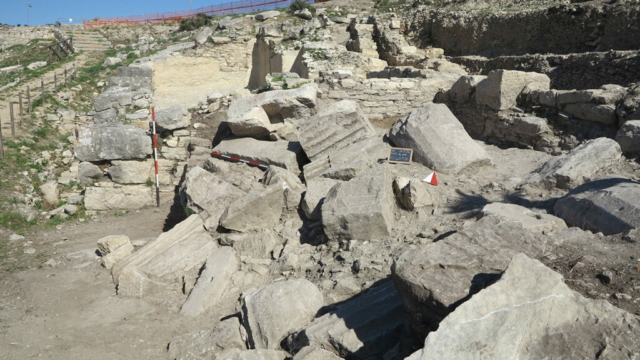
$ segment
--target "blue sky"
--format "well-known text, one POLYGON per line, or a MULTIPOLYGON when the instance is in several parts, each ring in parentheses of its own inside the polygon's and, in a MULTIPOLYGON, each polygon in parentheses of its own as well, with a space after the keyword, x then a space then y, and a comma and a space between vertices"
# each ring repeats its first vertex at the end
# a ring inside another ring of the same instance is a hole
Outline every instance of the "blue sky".
MULTIPOLYGON (((34 25, 52 24, 56 21, 68 24, 68 19, 72 18, 74 23, 81 23, 83 18, 91 19, 97 17, 140 15, 147 13, 164 12, 189 9, 189 0, 0 0, 0 23, 12 25, 20 24, 27 25, 27 4, 32 4, 33 7, 29 9, 29 24, 34 25)), ((201 7, 221 3, 229 0, 192 0, 194 9, 201 7)))

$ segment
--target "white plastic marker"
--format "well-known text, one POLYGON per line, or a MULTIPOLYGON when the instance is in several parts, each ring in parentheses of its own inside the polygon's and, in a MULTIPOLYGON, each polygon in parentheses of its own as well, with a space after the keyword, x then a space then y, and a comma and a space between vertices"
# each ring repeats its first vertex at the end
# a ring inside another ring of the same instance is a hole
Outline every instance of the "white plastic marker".
POLYGON ((159 175, 158 168, 157 145, 156 127, 155 114, 155 108, 152 108, 152 113, 153 135, 154 151, 155 173, 156 193, 157 203, 157 207, 160 207, 159 186, 159 175))
POLYGON ((426 182, 432 185, 437 186, 438 184, 436 175, 435 171, 433 172, 422 181, 425 182, 426 182))
POLYGON ((216 152, 212 152, 212 155, 217 157, 221 157, 221 158, 239 162, 242 162, 250 165, 260 167, 258 168, 268 169, 269 166, 257 163, 257 162, 250 161, 237 158, 221 154, 216 152))

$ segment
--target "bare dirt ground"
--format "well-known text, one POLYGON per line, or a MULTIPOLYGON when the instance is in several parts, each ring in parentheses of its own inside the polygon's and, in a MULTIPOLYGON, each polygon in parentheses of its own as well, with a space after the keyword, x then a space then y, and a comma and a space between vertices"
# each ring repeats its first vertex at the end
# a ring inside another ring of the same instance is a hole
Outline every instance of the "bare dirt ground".
MULTIPOLYGON (((38 254, 46 253, 59 264, 52 267, 47 265, 12 274, 0 280, 0 359, 156 359, 166 357, 166 346, 174 335, 181 334, 194 326, 192 319, 187 320, 179 315, 175 309, 133 298, 117 297, 109 272, 101 266, 95 254, 97 240, 105 236, 115 234, 125 234, 133 240, 154 238, 162 233, 170 206, 165 206, 159 209, 152 208, 130 213, 125 216, 106 216, 100 219, 77 225, 65 224, 62 229, 49 231, 25 238, 22 242, 31 241, 38 254)), ((209 319, 201 319, 204 329, 209 319)))

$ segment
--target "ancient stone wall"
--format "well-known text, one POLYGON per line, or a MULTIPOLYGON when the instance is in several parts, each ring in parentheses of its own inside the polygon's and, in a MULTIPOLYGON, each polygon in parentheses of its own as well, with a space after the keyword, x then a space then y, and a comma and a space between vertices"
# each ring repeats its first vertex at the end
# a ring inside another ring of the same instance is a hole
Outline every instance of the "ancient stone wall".
POLYGON ((245 71, 250 69, 252 65, 252 53, 255 42, 255 38, 247 36, 232 38, 214 38, 212 42, 208 42, 184 53, 185 57, 199 57, 212 58, 218 60, 219 64, 219 71, 226 72, 230 72, 245 71))
POLYGON ((20 44, 24 45, 30 41, 36 39, 54 39, 54 31, 55 27, 53 25, 37 26, 30 26, 18 27, 2 25, 0 28, 0 49, 4 50, 9 47, 20 44))
POLYGON ((443 48, 446 55, 481 55, 488 56, 511 55, 530 53, 567 53, 587 51, 628 50, 640 48, 640 5, 625 3, 609 4, 597 2, 560 5, 546 9, 511 12, 490 12, 485 14, 454 12, 439 10, 429 10, 417 11, 409 21, 407 30, 413 32, 421 46, 433 46, 443 48))

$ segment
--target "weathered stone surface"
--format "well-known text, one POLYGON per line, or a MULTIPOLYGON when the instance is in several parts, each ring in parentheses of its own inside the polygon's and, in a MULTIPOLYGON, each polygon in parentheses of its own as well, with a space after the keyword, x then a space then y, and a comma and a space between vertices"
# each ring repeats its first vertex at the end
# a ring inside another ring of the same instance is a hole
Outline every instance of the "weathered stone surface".
POLYGON ((226 354, 216 359, 217 360, 285 360, 288 356, 287 352, 274 350, 267 349, 263 349, 247 350, 241 351, 236 349, 232 349, 226 354))
POLYGON ((258 37, 262 38, 271 37, 275 38, 279 38, 283 37, 283 32, 281 27, 276 24, 267 24, 269 25, 264 25, 259 27, 258 33, 258 37))
POLYGON ((78 166, 78 177, 80 185, 85 186, 90 185, 93 181, 102 177, 104 172, 97 166, 88 162, 81 162, 78 166))
POLYGON ((120 247, 125 245, 131 241, 127 236, 123 235, 111 235, 102 238, 98 240, 97 245, 98 249, 102 256, 106 255, 114 251, 120 247))
POLYGON ((290 335, 287 340, 290 349, 300 349, 305 346, 312 346, 328 350, 342 358, 355 359, 382 359, 386 352, 401 342, 403 330, 408 326, 409 319, 403 308, 402 301, 392 281, 383 281, 382 283, 371 288, 366 292, 341 304, 337 309, 316 319, 290 335))
POLYGON ((462 302, 470 295, 474 294, 495 281, 514 255, 521 252, 533 257, 538 257, 549 250, 549 240, 545 235, 531 233, 518 224, 496 217, 488 216, 466 226, 462 230, 439 241, 418 247, 409 247, 395 260, 392 269, 392 275, 395 285, 402 297, 405 308, 409 314, 414 332, 420 338, 426 337, 427 333, 438 328, 438 324, 462 302))
POLYGON ((278 141, 261 141, 250 138, 238 139, 223 141, 212 150, 221 154, 259 163, 265 165, 272 165, 284 168, 292 172, 297 175, 300 171, 298 166, 297 155, 301 150, 300 144, 296 142, 278 141))
POLYGON ((592 179, 599 171, 611 165, 620 159, 621 155, 621 151, 620 147, 614 140, 606 138, 597 138, 599 139, 590 140, 563 155, 553 158, 531 173, 524 181, 525 184, 541 184, 548 188, 556 187, 566 189, 570 189, 592 179))
POLYGON ((309 20, 313 17, 312 16, 311 12, 307 9, 301 9, 303 10, 298 10, 294 12, 294 16, 307 20, 309 20))
POLYGON ((56 206, 60 200, 60 192, 58 187, 58 183, 55 181, 49 181, 39 187, 43 195, 43 199, 47 204, 56 206))
POLYGON ((270 133, 273 129, 268 116, 262 107, 254 107, 239 117, 228 120, 229 127, 234 135, 240 137, 251 137, 263 140, 268 138, 270 133))
POLYGON ((410 210, 417 208, 434 205, 435 201, 435 195, 431 188, 432 185, 427 184, 420 180, 407 178, 396 178, 393 185, 396 196, 405 209, 410 210))
POLYGON ((248 342, 251 347, 257 349, 274 349, 279 347, 281 342, 288 334, 292 330, 312 320, 323 304, 323 296, 319 289, 312 283, 305 279, 296 279, 273 283, 264 287, 243 299, 243 317, 248 334, 248 342))
POLYGON ((457 174, 472 167, 491 164, 491 160, 486 152, 482 147, 472 140, 458 120, 444 104, 427 104, 413 110, 401 119, 392 127, 389 137, 394 144, 400 147, 414 149, 413 159, 434 170, 450 174, 457 174))
POLYGON ((271 259, 271 253, 277 244, 277 238, 275 234, 272 230, 267 229, 256 234, 253 234, 238 240, 233 243, 233 248, 240 257, 244 256, 256 259, 271 259))
POLYGON ((37 61, 29 64, 27 67, 30 70, 35 70, 39 68, 43 67, 47 65, 47 62, 45 61, 37 61))
POLYGON ((233 273, 238 269, 238 261, 234 249, 227 247, 223 247, 214 250, 209 256, 201 273, 194 287, 186 301, 183 305, 180 312, 182 315, 190 317, 197 317, 205 312, 218 306, 229 286, 233 273))
POLYGON ((617 132, 615 140, 618 142, 621 148, 622 152, 627 153, 636 153, 640 152, 640 120, 633 120, 625 122, 621 127, 619 131, 617 132))
POLYGON ((107 210, 135 210, 150 206, 155 204, 155 197, 151 187, 139 185, 133 186, 111 187, 88 187, 85 191, 85 208, 88 210, 102 211, 107 210))
POLYGON ((614 125, 617 121, 615 105, 600 105, 588 103, 579 103, 577 104, 568 104, 564 109, 564 111, 581 119, 600 123, 608 125, 614 125))
POLYGON ((180 189, 180 198, 183 205, 201 216, 207 228, 215 230, 219 223, 220 217, 225 211, 228 206, 238 199, 244 196, 245 193, 231 184, 221 179, 217 176, 201 168, 196 166, 188 172, 180 189))
POLYGON ((283 185, 277 184, 265 188, 265 189, 253 192, 233 202, 225 211, 220 218, 220 225, 226 229, 240 231, 245 231, 253 229, 268 229, 277 225, 282 214, 283 198, 283 185))
POLYGON ((563 220, 555 216, 542 213, 536 213, 524 207, 515 204, 499 203, 492 203, 485 206, 482 210, 482 216, 496 216, 504 219, 508 221, 517 223, 523 226, 527 230, 537 233, 547 234, 554 231, 561 230, 567 227, 563 220))
POLYGON ((171 359, 180 360, 191 360, 211 358, 216 359, 226 354, 232 349, 245 350, 246 346, 241 329, 241 326, 237 317, 232 317, 217 324, 213 329, 191 332, 184 335, 174 337, 171 341, 168 349, 171 359))
POLYGON ((270 11, 265 11, 255 15, 255 19, 261 21, 263 21, 269 19, 274 18, 280 15, 280 12, 278 11, 272 10, 270 11))
POLYGON ((206 230, 202 221, 199 216, 194 214, 167 232, 162 234, 155 240, 116 264, 112 270, 113 281, 117 284, 118 295, 141 297, 148 293, 153 293, 161 296, 168 291, 181 291, 182 284, 175 281, 186 275, 196 276, 198 272, 208 257, 217 247, 216 243, 206 230))
POLYGON ((624 177, 615 175, 600 178, 577 187, 556 202, 554 209, 556 216, 560 217, 570 226, 575 226, 596 232, 601 232, 606 235, 615 234, 640 227, 640 184, 624 177))
POLYGON ((129 255, 134 251, 134 248, 130 241, 126 243, 107 254, 102 257, 102 265, 108 270, 112 269, 115 264, 123 259, 129 255))
POLYGON ((112 161, 112 166, 108 169, 108 173, 114 182, 122 184, 142 184, 151 179, 150 174, 150 170, 153 166, 155 170, 153 159, 142 161, 122 161, 118 160, 112 161))
POLYGON ((263 184, 267 186, 278 184, 282 184, 286 187, 296 192, 303 191, 305 188, 301 181, 299 177, 290 171, 276 166, 270 166, 264 174, 263 180, 263 184))
POLYGON ((77 160, 84 161, 121 160, 142 159, 151 154, 153 150, 150 136, 143 130, 134 126, 120 125, 97 125, 90 127, 83 127, 79 129, 78 136, 78 141, 79 145, 74 148, 77 160))
POLYGON ((323 227, 328 238, 333 241, 358 239, 363 240, 379 239, 389 235, 395 221, 393 211, 395 204, 392 186, 393 176, 387 164, 376 166, 347 182, 340 183, 333 187, 326 196, 321 211, 323 227))
POLYGON ((104 61, 103 66, 104 67, 110 66, 118 64, 122 62, 122 59, 121 59, 117 57, 109 57, 104 61))
POLYGON ((333 152, 340 150, 353 143, 364 139, 373 135, 374 131, 373 127, 366 116, 362 111, 357 102, 349 100, 343 100, 335 103, 313 117, 303 122, 299 129, 299 140, 309 159, 314 160, 333 152))
POLYGON ((202 45, 206 43, 213 32, 213 29, 210 27, 205 27, 200 31, 199 31, 195 38, 195 41, 197 45, 202 45))
POLYGON ((288 90, 280 90, 270 91, 259 94, 245 96, 232 102, 229 107, 227 114, 229 122, 234 122, 255 107, 262 107, 267 114, 271 124, 282 123, 292 123, 297 125, 301 120, 306 119, 314 115, 316 111, 317 93, 315 88, 309 84, 296 89, 288 90))
POLYGON ((482 357, 489 359, 556 359, 567 358, 586 359, 602 357, 612 359, 632 359, 640 356, 640 349, 637 345, 637 340, 640 335, 640 322, 633 315, 615 307, 604 300, 593 300, 585 298, 564 284, 562 276, 523 254, 517 254, 512 259, 500 280, 483 290, 461 305, 441 322, 438 330, 429 334, 425 341, 425 348, 411 359, 423 360, 434 359, 465 359, 478 358, 478 349, 482 349, 482 357))
POLYGON ((328 178, 318 178, 307 181, 307 190, 305 193, 301 203, 301 207, 307 217, 311 220, 321 220, 321 208, 328 193, 331 188, 336 185, 339 181, 328 178))
POLYGON ((476 103, 486 105, 496 110, 502 110, 509 109, 516 105, 517 98, 525 87, 528 85, 536 84, 536 88, 540 90, 549 90, 550 86, 550 79, 547 75, 531 72, 527 72, 507 70, 494 70, 489 73, 486 79, 479 82, 476 88, 476 103))
POLYGON ((126 87, 110 87, 96 98, 94 102, 94 107, 96 112, 100 112, 108 109, 113 107, 117 108, 126 106, 132 104, 133 93, 130 88, 126 87))
POLYGON ((475 97, 476 88, 478 83, 486 79, 486 76, 478 75, 466 75, 462 76, 454 83, 449 91, 449 96, 452 101, 460 103, 464 103, 468 102, 475 97))
POLYGON ((340 360, 341 358, 337 356, 333 353, 329 351, 313 346, 306 346, 297 353, 293 358, 293 360, 340 360))
POLYGON ((185 107, 180 105, 178 105, 165 109, 160 110, 156 112, 156 125, 159 130, 175 130, 185 128, 191 125, 191 114, 185 107))

